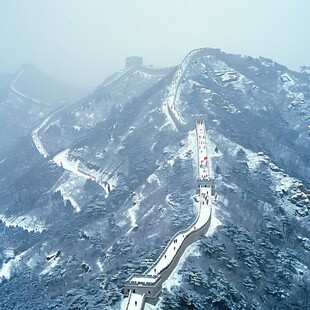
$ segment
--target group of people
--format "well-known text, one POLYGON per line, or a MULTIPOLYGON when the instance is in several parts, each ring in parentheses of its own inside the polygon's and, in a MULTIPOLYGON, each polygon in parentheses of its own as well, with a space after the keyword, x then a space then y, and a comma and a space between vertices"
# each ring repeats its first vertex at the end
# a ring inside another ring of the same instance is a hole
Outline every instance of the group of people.
MULTIPOLYGON (((205 140, 206 138, 203 127, 201 126, 199 129, 198 136, 199 140, 199 145, 200 153, 202 154, 206 149, 206 142, 205 140)), ((201 160, 200 161, 200 168, 204 170, 203 171, 200 177, 201 177, 202 180, 206 179, 208 177, 207 170, 207 165, 205 162, 207 157, 206 156, 201 160)), ((197 123, 198 125, 203 125, 203 121, 197 121, 197 123)))
POLYGON ((207 190, 207 193, 202 193, 200 194, 201 200, 200 200, 203 206, 204 205, 209 203, 209 193, 207 190))
POLYGON ((202 165, 204 164, 201 164, 200 168, 203 169, 201 174, 201 178, 202 180, 207 178, 208 176, 208 172, 206 168, 208 168, 205 166, 207 166, 206 164, 202 165))

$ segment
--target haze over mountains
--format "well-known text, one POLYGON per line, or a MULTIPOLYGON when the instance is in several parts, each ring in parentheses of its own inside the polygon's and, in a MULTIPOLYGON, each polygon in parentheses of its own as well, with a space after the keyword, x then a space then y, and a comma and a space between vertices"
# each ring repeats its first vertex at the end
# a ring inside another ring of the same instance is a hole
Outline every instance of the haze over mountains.
POLYGON ((310 76, 307 70, 295 72, 269 59, 227 54, 217 49, 207 48, 190 53, 178 67, 155 69, 138 66, 112 76, 90 92, 75 87, 65 86, 48 77, 32 66, 25 66, 16 75, 0 74, 0 123, 0 171, 0 308, 16 309, 22 306, 26 309, 120 309, 124 281, 133 273, 146 270, 172 235, 192 222, 196 213, 194 198, 196 186, 193 171, 197 170, 193 115, 202 114, 206 121, 212 166, 216 180, 217 199, 214 205, 214 221, 219 224, 214 232, 193 245, 178 269, 167 283, 157 307, 172 309, 303 309, 310 305, 310 233, 309 229, 310 147, 310 76), (167 105, 172 95, 177 114, 168 114, 167 105), (181 128, 175 120, 179 117, 189 125, 181 128))
POLYGON ((0 96, 1 104, 0 109, 1 113, 0 120, 0 131, 2 139, 0 147, 0 154, 18 138, 23 135, 28 133, 31 128, 38 124, 43 117, 58 107, 71 103, 87 94, 91 89, 66 85, 48 76, 30 64, 24 64, 16 74, 0 74, 0 96))

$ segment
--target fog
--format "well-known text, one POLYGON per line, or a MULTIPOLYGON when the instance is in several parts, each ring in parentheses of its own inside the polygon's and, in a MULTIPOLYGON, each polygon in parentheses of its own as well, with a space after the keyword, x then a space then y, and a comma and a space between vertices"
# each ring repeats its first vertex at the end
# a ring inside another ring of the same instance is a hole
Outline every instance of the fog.
POLYGON ((310 65, 309 41, 310 35, 310 1, 306 0, 136 0, 65 0, 0 0, 0 72, 15 72, 23 62, 32 62, 43 71, 68 83, 89 86, 94 86, 103 81, 106 76, 123 68, 125 57, 133 55, 143 56, 145 65, 152 64, 157 67, 177 65, 190 50, 199 47, 208 47, 221 48, 223 51, 254 56, 264 56, 286 65, 291 69, 298 70, 300 65, 310 65))

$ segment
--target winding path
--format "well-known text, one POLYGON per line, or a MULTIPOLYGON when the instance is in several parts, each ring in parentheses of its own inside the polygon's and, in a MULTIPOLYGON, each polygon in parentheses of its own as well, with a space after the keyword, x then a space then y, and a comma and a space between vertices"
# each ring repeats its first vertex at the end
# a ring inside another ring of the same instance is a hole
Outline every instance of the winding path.
MULTIPOLYGON (((133 275, 126 281, 124 289, 124 295, 129 295, 125 310, 138 309, 143 309, 145 302, 158 297, 160 293, 162 284, 170 275, 178 263, 188 246, 195 242, 208 231, 210 224, 212 211, 211 196, 213 184, 209 169, 206 142, 206 130, 204 121, 196 120, 196 135, 198 155, 198 167, 197 184, 199 189, 198 194, 199 211, 196 219, 192 225, 174 235, 153 265, 143 275, 133 275)), ((188 130, 189 126, 177 110, 176 105, 179 94, 179 87, 185 76, 188 68, 195 59, 201 56, 205 49, 198 49, 190 52, 184 59, 176 71, 164 103, 164 107, 169 118, 179 131, 188 130)), ((38 150, 45 158, 50 156, 40 139, 40 134, 50 122, 56 120, 60 112, 72 110, 82 102, 79 101, 71 105, 63 107, 55 111, 47 117, 44 120, 37 128, 32 131, 32 138, 38 150)), ((153 69, 142 66, 134 66, 123 72, 118 76, 99 87, 108 91, 137 71, 153 74, 163 75, 171 70, 171 68, 161 69, 153 69)), ((20 75, 11 84, 12 90, 25 98, 37 101, 16 91, 14 84, 20 75)))
MULTIPOLYGON (((212 195, 211 197, 213 183, 209 171, 208 157, 206 143, 206 130, 204 121, 196 120, 196 134, 198 157, 197 155, 198 171, 197 179, 199 192, 198 195, 199 211, 196 219, 193 224, 187 228, 176 233, 170 240, 158 258, 148 270, 141 275, 133 275, 125 282, 124 291, 125 296, 132 293, 136 295, 145 296, 144 300, 152 302, 152 299, 157 299, 163 283, 170 275, 178 263, 188 246, 197 241, 202 235, 206 234, 210 225, 212 210, 212 195)), ((137 309, 135 305, 136 298, 128 298, 126 310, 137 309)))
POLYGON ((18 74, 15 78, 10 85, 11 90, 16 94, 24 99, 30 100, 37 103, 41 104, 42 102, 38 100, 23 93, 22 93, 16 89, 15 84, 20 78, 24 72, 24 69, 21 69, 18 74))
MULTIPOLYGON (((158 258, 148 270, 142 275, 133 275, 125 282, 124 289, 124 296, 130 295, 127 301, 126 309, 130 310, 137 309, 136 302, 137 296, 143 296, 143 301, 148 301, 152 303, 157 299, 160 293, 162 284, 170 275, 178 263, 188 246, 200 239, 200 236, 206 234, 210 226, 212 210, 213 179, 210 173, 210 169, 206 141, 206 129, 204 120, 196 120, 196 135, 198 156, 198 172, 197 179, 199 203, 199 211, 196 219, 190 227, 176 233, 170 240, 158 258)), ((185 76, 188 68, 192 62, 204 53, 204 49, 198 49, 190 52, 184 59, 178 68, 175 74, 166 98, 163 105, 170 119, 178 131, 187 131, 189 126, 176 108, 176 102, 179 98, 179 87, 185 76)), ((145 307, 143 303, 142 309, 145 307)))
MULTIPOLYGON (((46 117, 32 132, 32 138, 35 145, 38 151, 46 158, 50 155, 44 146, 40 138, 40 135, 46 128, 51 122, 56 121, 59 117, 61 113, 72 110, 81 105, 81 100, 80 100, 72 104, 61 107, 56 110, 46 117)), ((93 92, 93 94, 100 89, 107 91, 111 90, 116 86, 134 73, 138 71, 148 74, 163 76, 169 73, 172 68, 153 69, 143 66, 133 66, 127 70, 122 72, 113 79, 108 81, 97 88, 93 92)), ((21 71, 11 84, 11 89, 15 91, 14 85, 23 72, 21 71)), ((38 101, 23 94, 24 97, 38 102, 38 101)))

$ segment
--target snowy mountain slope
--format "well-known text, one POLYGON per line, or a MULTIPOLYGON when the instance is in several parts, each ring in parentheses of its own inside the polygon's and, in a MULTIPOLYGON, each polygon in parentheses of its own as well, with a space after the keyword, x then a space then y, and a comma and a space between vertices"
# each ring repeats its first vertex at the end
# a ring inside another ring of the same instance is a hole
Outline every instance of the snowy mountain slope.
POLYGON ((309 75, 290 71, 285 67, 264 59, 255 60, 250 57, 243 57, 236 55, 228 55, 218 50, 208 49, 206 55, 192 61, 191 69, 187 73, 179 90, 179 99, 176 103, 176 107, 188 117, 192 113, 206 113, 211 124, 221 124, 216 128, 227 135, 232 139, 236 136, 243 138, 242 145, 256 151, 264 151, 272 157, 280 156, 279 166, 289 172, 294 170, 299 172, 299 176, 304 178, 310 174, 309 156, 305 156, 310 147, 308 127, 310 118, 309 75), (290 76, 294 84, 287 85, 283 76, 290 76), (242 134, 247 128, 251 128, 251 134, 242 134), (291 105, 301 97, 301 103, 291 105))
POLYGON ((84 91, 79 88, 72 87, 64 85, 49 77, 34 67, 29 65, 25 65, 15 74, 1 74, 0 79, 1 84, 0 89, 0 133, 1 137, 0 156, 11 146, 21 137, 29 132, 33 127, 41 122, 45 116, 58 107, 67 103, 71 100, 76 99, 78 94, 82 95, 84 91), (64 96, 68 97, 65 101, 64 96))
POLYGON ((21 139, 0 164, 0 237, 4 242, 0 249, 0 274, 5 276, 0 285, 0 306, 9 309, 24 304, 29 308, 97 309, 118 309, 122 298, 121 292, 125 279, 134 272, 143 273, 157 257, 168 240, 179 230, 188 226, 195 218, 194 198, 196 186, 193 176, 196 169, 192 114, 205 114, 208 133, 208 147, 212 152, 211 161, 216 180, 217 200, 213 207, 222 225, 217 227, 212 236, 203 238, 182 262, 177 283, 170 282, 157 308, 184 309, 288 309, 305 307, 309 288, 309 182, 309 138, 307 131, 309 116, 309 75, 291 71, 269 60, 226 54, 218 50, 204 49, 197 54, 191 53, 180 70, 182 78, 174 85, 176 70, 167 74, 154 76, 136 71, 123 79, 106 92, 102 86, 83 101, 79 101, 50 120, 40 131, 40 139, 51 155, 47 160, 38 153, 29 135, 21 139), (186 130, 178 131, 164 106, 172 88, 178 92, 172 103, 184 121, 189 124, 186 130), (33 217, 33 228, 23 224, 23 217, 28 222, 33 217), (288 108, 297 97, 305 101, 288 108), (31 290, 25 283, 33 283, 31 290))
POLYGON ((114 113, 122 109, 124 105, 131 101, 135 100, 141 96, 147 96, 148 90, 152 88, 155 84, 160 82, 167 74, 169 77, 174 68, 158 70, 141 67, 134 67, 122 73, 112 80, 108 80, 87 97, 79 101, 52 117, 45 125, 42 129, 40 134, 42 142, 46 146, 48 153, 53 153, 58 152, 78 141, 88 139, 87 137, 95 127, 108 117, 110 113, 114 113))
POLYGON ((309 289, 309 202, 309 195, 305 195, 302 182, 290 177, 274 165, 266 155, 254 153, 227 139, 217 132, 210 131, 209 134, 218 149, 219 156, 212 159, 218 172, 218 182, 217 186, 218 200, 215 206, 222 224, 212 236, 203 238, 196 251, 190 255, 179 271, 179 277, 183 276, 180 284, 173 284, 170 290, 165 291, 159 305, 159 309, 166 307, 178 309, 187 308, 203 309, 207 308, 222 309, 282 309, 303 308, 307 303, 307 293, 309 289), (298 197, 299 203, 291 197, 298 197))
POLYGON ((0 73, 0 98, 1 102, 2 102, 7 93, 7 90, 10 86, 11 81, 12 83, 13 76, 12 74, 0 73))
POLYGON ((61 105, 68 103, 73 102, 85 96, 91 89, 78 86, 67 85, 49 76, 37 68, 33 65, 29 64, 24 64, 12 83, 11 88, 18 94, 24 97, 30 97, 35 100, 44 104, 56 106, 61 105))
MULTIPOLYGON (((43 247, 41 239, 53 235, 52 240, 48 241, 49 249, 53 243, 56 247, 49 251, 61 251, 62 255, 55 267, 50 269, 54 276, 55 268, 69 271, 72 261, 68 257, 74 255, 80 266, 91 266, 90 282, 97 286, 98 271, 103 270, 107 273, 119 272, 116 268, 126 260, 127 255, 133 254, 136 249, 127 250, 121 245, 122 258, 116 261, 115 256, 121 244, 134 244, 138 252, 142 234, 147 236, 146 231, 152 231, 154 237, 150 240, 149 246, 156 243, 159 251, 161 246, 156 236, 156 225, 151 230, 147 223, 159 223, 156 217, 157 209, 161 210, 161 218, 173 211, 171 206, 162 207, 158 204, 162 199, 162 205, 165 205, 166 192, 169 188, 170 200, 175 204, 184 201, 191 201, 191 193, 181 193, 180 187, 189 188, 187 180, 174 180, 173 175, 180 169, 191 168, 191 149, 182 154, 182 160, 175 151, 163 150, 169 146, 178 151, 179 144, 186 136, 178 137, 167 121, 166 117, 161 108, 161 86, 168 82, 164 79, 160 84, 143 94, 134 101, 126 103, 123 109, 112 115, 109 120, 93 130, 94 138, 85 140, 82 149, 74 149, 71 154, 78 156, 78 151, 84 151, 80 155, 83 160, 92 141, 101 146, 101 141, 97 139, 99 130, 111 124, 121 124, 117 126, 112 126, 109 133, 116 141, 111 140, 103 160, 106 164, 100 166, 104 172, 102 178, 108 175, 108 180, 102 179, 103 184, 108 181, 110 190, 108 197, 104 198, 106 194, 100 186, 90 180, 77 184, 78 177, 66 170, 53 187, 39 181, 47 172, 52 180, 59 175, 60 167, 46 165, 43 156, 39 161, 29 158, 25 173, 19 176, 19 182, 24 189, 25 200, 32 198, 31 202, 21 207, 17 202, 24 200, 18 196, 10 202, 9 197, 14 191, 13 182, 9 185, 3 183, 2 205, 6 205, 4 212, 7 216, 17 213, 21 216, 32 212, 35 213, 37 208, 44 208, 44 216, 50 220, 45 221, 46 230, 36 242, 43 247), (167 185, 163 187, 146 179, 155 173, 167 185), (89 248, 89 254, 70 247, 78 241, 81 247, 89 248), (45 195, 34 195, 31 184, 40 184, 34 191, 45 195), (141 227, 137 233, 132 228, 141 222, 141 227), (150 152, 150 148, 159 153, 159 159, 150 152), (148 133, 149 137, 147 144, 142 133, 148 133), (121 156, 118 161, 112 160, 116 153, 121 156), (115 180, 116 189, 109 182, 110 178, 115 180), (147 214, 148 222, 139 219, 147 214), (74 206, 75 202, 81 209, 79 213, 74 206), (124 148, 118 148, 121 140, 124 148), (135 210, 129 211, 132 206, 136 206, 135 210), (31 182, 28 178, 31 170, 31 182), (109 261, 114 261, 113 265, 109 265, 109 261), (154 131, 154 126, 159 129, 154 131)), ((174 212, 173 225, 166 225, 167 232, 174 233, 183 222, 188 225, 194 214, 185 214, 186 204, 174 212)), ((14 159, 17 170, 23 171, 17 162, 23 165, 23 152, 31 152, 25 149, 3 163, 2 171, 5 171, 14 159)), ((33 273, 36 268, 46 282, 45 263, 41 269, 36 265, 32 271, 33 273)), ((64 283, 70 283, 71 272, 64 279, 64 283)), ((49 288, 49 297, 53 300, 54 290, 49 288)), ((50 254, 42 251, 41 260, 50 254)), ((31 153, 36 159, 38 155, 32 148, 31 153)), ((128 273, 121 276, 124 280, 128 273)), ((107 303, 114 302, 108 298, 107 303)), ((94 168, 88 163, 89 169, 94 168)), ((70 303, 67 297, 65 303, 70 303)))

